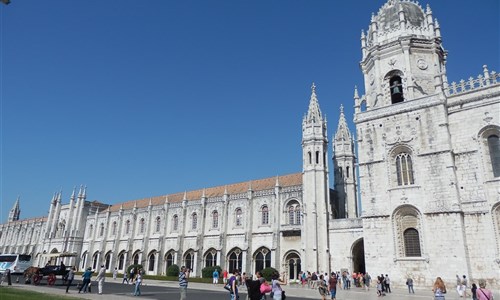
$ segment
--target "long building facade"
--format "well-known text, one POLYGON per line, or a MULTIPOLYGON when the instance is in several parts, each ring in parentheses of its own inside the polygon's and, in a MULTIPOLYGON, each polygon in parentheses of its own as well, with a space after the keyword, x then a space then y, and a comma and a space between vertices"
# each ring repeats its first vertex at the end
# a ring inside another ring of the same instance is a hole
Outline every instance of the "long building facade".
POLYGON ((391 274, 393 285, 402 285, 410 275, 418 286, 430 286, 437 275, 452 283, 456 274, 466 274, 470 278, 485 278, 493 288, 500 288, 500 84, 499 75, 483 66, 480 76, 457 82, 448 83, 446 68, 447 52, 443 47, 439 24, 428 5, 425 9, 413 1, 389 0, 372 16, 368 29, 361 34, 361 69, 364 76, 364 96, 354 91, 354 115, 355 133, 351 133, 342 106, 336 132, 332 137, 330 152, 326 118, 322 114, 314 84, 307 112, 302 121, 302 172, 109 205, 95 201, 88 201, 86 187, 74 191, 64 205, 61 193, 56 193, 50 203, 49 215, 39 218, 20 220, 20 201, 16 201, 6 223, 0 225, 0 253, 30 253, 38 265, 62 259, 66 265, 75 265, 79 270, 104 264, 108 270, 123 270, 132 263, 141 263, 149 274, 165 274, 170 264, 184 265, 192 269, 195 276, 201 276, 201 268, 217 265, 229 270, 238 269, 251 273, 270 266, 287 272, 294 279, 300 271, 347 271, 391 274))

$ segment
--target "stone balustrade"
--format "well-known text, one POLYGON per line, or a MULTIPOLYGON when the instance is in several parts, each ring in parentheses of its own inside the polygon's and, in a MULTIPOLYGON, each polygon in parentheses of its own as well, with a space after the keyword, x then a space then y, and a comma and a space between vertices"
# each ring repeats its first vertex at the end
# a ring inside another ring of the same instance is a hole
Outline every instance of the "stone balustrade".
POLYGON ((494 71, 489 72, 485 64, 483 67, 483 74, 478 75, 476 79, 471 76, 467 81, 463 79, 458 82, 452 82, 449 86, 445 86, 445 91, 447 96, 455 95, 474 90, 499 83, 499 74, 494 71))

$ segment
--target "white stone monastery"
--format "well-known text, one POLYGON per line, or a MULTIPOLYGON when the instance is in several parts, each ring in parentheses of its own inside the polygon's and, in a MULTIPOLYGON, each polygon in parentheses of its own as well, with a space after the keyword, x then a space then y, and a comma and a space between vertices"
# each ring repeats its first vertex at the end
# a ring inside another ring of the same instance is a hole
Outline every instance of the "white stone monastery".
POLYGON ((474 279, 485 278, 491 288, 500 288, 500 78, 483 65, 481 75, 454 83, 448 83, 446 68, 447 51, 443 48, 440 27, 429 6, 424 9, 415 2, 404 0, 388 0, 371 19, 368 30, 361 33, 361 67, 364 77, 364 96, 354 91, 355 122, 356 133, 351 133, 342 109, 330 152, 326 120, 321 110, 313 84, 308 110, 302 122, 303 171, 298 173, 120 203, 111 205, 87 201, 86 187, 73 192, 68 203, 63 203, 61 193, 56 193, 51 201, 48 217, 20 220, 19 198, 12 209, 7 222, 0 225, 0 252, 32 254, 35 266, 63 261, 67 265, 75 265, 79 270, 104 264, 109 272, 116 267, 120 270, 133 263, 142 263, 148 274, 164 274, 171 264, 185 265, 193 270, 195 276, 201 276, 202 267, 216 265, 229 270, 238 269, 250 273, 270 266, 286 272, 294 279, 300 271, 348 271, 390 274, 393 285, 404 285, 407 276, 412 276, 417 286, 430 286, 438 275, 452 284, 457 274, 474 279), (332 174, 334 178, 332 190, 329 180, 332 174))

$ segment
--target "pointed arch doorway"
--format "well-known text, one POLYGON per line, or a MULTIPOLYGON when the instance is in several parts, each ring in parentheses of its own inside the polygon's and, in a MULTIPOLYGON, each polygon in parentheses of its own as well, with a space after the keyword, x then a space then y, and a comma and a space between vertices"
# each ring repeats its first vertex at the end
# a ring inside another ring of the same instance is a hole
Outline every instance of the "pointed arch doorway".
POLYGON ((365 262, 364 247, 364 243, 363 238, 361 238, 354 242, 353 246, 352 247, 352 271, 358 273, 358 272, 365 273, 366 271, 365 262))

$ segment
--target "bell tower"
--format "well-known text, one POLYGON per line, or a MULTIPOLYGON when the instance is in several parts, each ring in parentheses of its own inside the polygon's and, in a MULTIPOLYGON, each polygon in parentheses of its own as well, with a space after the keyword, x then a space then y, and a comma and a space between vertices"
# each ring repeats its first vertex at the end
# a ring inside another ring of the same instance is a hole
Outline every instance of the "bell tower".
MULTIPOLYGON (((337 192, 339 204, 338 218, 358 218, 358 213, 356 177, 355 167, 356 159, 354 149, 354 141, 346 121, 342 104, 340 110, 340 115, 337 130, 333 139, 333 144, 334 184, 334 190, 337 192)), ((355 92, 357 95, 357 90, 355 92)))
POLYGON ((432 11, 428 5, 425 10, 415 3, 407 0, 389 0, 382 6, 377 14, 372 14, 370 25, 366 33, 362 30, 361 37, 362 59, 360 64, 364 76, 365 90, 365 97, 355 104, 356 113, 366 110, 370 110, 424 97, 442 92, 443 85, 447 84, 445 64, 447 53, 443 48, 442 43, 440 29, 437 19, 433 19, 432 11))
POLYGON ((328 221, 331 215, 331 210, 329 198, 328 156, 327 121, 323 116, 320 109, 316 94, 316 88, 313 82, 308 112, 304 117, 302 122, 303 178, 303 205, 302 248, 304 252, 304 270, 316 270, 329 271, 330 262, 328 226, 328 221))

